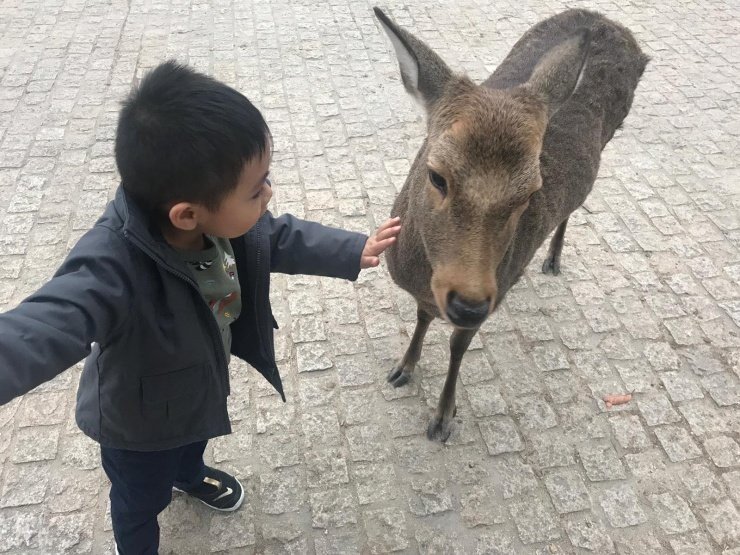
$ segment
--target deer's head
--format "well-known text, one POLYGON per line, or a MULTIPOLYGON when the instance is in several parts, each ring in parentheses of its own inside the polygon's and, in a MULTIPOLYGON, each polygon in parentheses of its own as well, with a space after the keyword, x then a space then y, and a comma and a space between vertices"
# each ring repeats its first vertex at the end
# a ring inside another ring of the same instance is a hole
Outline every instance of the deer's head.
POLYGON ((531 199, 542 186, 539 158, 549 118, 570 97, 576 86, 585 61, 589 40, 587 32, 580 32, 551 50, 536 64, 528 81, 514 88, 498 90, 474 84, 468 77, 454 74, 440 57, 421 41, 394 23, 376 7, 375 12, 395 48, 405 89, 425 108, 428 137, 422 152, 409 177, 410 199, 409 206, 432 268, 431 287, 440 313, 456 326, 472 328, 479 326, 494 309, 498 290, 496 279, 497 269, 510 244, 523 213, 529 208, 531 199))

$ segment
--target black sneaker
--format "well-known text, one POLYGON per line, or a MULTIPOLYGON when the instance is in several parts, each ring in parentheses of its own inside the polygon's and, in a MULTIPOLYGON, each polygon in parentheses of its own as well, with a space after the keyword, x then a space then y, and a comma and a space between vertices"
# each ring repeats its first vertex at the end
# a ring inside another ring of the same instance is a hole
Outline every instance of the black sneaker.
POLYGON ((228 512, 237 510, 242 504, 244 497, 244 491, 242 486, 236 478, 222 471, 210 467, 206 467, 206 476, 201 484, 192 489, 186 490, 173 486, 174 490, 183 492, 198 499, 206 505, 216 510, 221 511, 228 512))

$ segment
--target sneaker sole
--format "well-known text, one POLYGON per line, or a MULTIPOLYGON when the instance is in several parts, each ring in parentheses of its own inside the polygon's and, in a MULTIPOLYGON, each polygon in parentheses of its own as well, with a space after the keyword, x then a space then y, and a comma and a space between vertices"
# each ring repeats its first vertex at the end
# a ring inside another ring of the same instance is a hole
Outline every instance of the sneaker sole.
MULTIPOLYGON (((215 507, 211 505, 200 499, 196 498, 199 501, 211 509, 221 512, 231 512, 235 511, 240 508, 243 502, 244 498, 244 489, 242 485, 236 477, 233 478, 239 485, 241 492, 240 498, 236 502, 234 506, 229 508, 221 508, 215 507)), ((187 494, 185 491, 173 486, 172 490, 187 494)))

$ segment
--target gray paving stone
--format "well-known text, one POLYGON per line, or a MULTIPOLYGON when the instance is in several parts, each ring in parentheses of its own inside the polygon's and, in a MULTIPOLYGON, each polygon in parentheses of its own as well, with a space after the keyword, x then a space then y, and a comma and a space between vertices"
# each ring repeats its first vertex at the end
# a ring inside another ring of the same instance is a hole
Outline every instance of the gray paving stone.
POLYGON ((253 510, 241 510, 234 513, 226 515, 224 518, 212 519, 209 530, 209 542, 212 552, 243 549, 254 545, 256 541, 253 510))
POLYGON ((678 402, 702 398, 703 394, 697 383, 689 376, 679 372, 666 372, 660 375, 660 379, 673 402, 678 402))
POLYGON ((334 447, 323 449, 319 448, 306 452, 305 456, 306 462, 306 483, 309 488, 324 488, 349 483, 349 477, 345 455, 342 449, 334 447))
POLYGON ((702 378, 701 383, 715 402, 720 406, 727 406, 740 405, 740 384, 737 378, 728 372, 722 372, 702 378))
POLYGON ((49 483, 45 505, 51 513, 65 513, 94 508, 98 501, 98 497, 101 489, 109 489, 109 486, 100 483, 99 476, 95 471, 81 471, 73 474, 58 476, 49 483))
POLYGON ((337 531, 332 530, 330 533, 322 533, 314 539, 314 548, 317 555, 342 555, 346 553, 359 553, 361 544, 357 532, 342 528, 337 531))
POLYGON ((675 488, 675 477, 666 462, 666 457, 659 449, 655 448, 639 453, 631 453, 625 455, 625 461, 632 475, 638 479, 638 483, 642 486, 641 493, 648 491, 660 491, 669 490, 675 488))
POLYGON ((551 342, 535 345, 532 351, 533 356, 538 368, 544 371, 549 371, 561 369, 566 369, 570 368, 565 351, 555 343, 551 342))
POLYGON ((623 479, 626 477, 622 463, 613 448, 608 445, 594 444, 592 445, 583 445, 578 448, 579 457, 585 469, 587 475, 590 481, 601 481, 623 479))
POLYGON ((651 443, 642 425, 638 416, 630 415, 614 415, 609 420, 616 438, 622 448, 629 451, 641 451, 651 447, 651 443))
POLYGON ((366 385, 376 382, 376 373, 375 371, 378 367, 378 363, 370 356, 366 354, 355 354, 346 356, 337 356, 334 361, 338 374, 338 379, 339 383, 342 387, 366 385))
POLYGON ((543 397, 537 396, 529 396, 516 399, 512 404, 512 413, 517 419, 522 429, 529 430, 543 431, 547 429, 555 427, 558 423, 556 414, 552 408, 543 397))
POLYGON ((699 553, 712 553, 712 548, 706 534, 698 531, 694 531, 683 535, 674 537, 669 540, 671 547, 676 555, 693 555, 699 553))
POLYGON ((25 507, 23 508, 17 508, 3 509, 3 517, 0 521, 0 548, 4 552, 12 550, 16 550, 21 552, 39 548, 39 533, 42 528, 42 519, 43 515, 39 512, 25 507))
POLYGON ((708 531, 716 543, 720 545, 730 545, 740 543, 740 515, 737 510, 729 499, 726 499, 713 506, 711 506, 701 512, 703 515, 708 531))
POLYGON ((654 429, 655 434, 669 458, 672 462, 678 462, 690 459, 694 459, 701 456, 701 452, 688 432, 684 429, 677 426, 662 426, 654 429))
POLYGON ((496 420, 491 420, 479 423, 481 433, 488 449, 489 454, 494 455, 505 453, 522 451, 524 446, 515 424, 511 418, 496 420))
POLYGON ((656 538, 652 532, 645 532, 636 536, 623 541, 616 540, 617 552, 620 555, 663 555, 669 553, 656 538))
POLYGON ((504 499, 510 499, 536 490, 540 486, 531 467, 523 462, 516 456, 507 456, 496 459, 492 466, 492 476, 502 487, 502 491, 504 499))
POLYGON ((315 373, 317 374, 306 374, 298 379, 298 393, 302 407, 314 407, 334 404, 338 395, 338 382, 336 376, 328 374, 315 373))
POLYGON ((663 322, 666 327, 677 344, 683 346, 690 346, 700 344, 703 339, 703 334, 693 318, 689 317, 683 317, 669 320, 663 322))
POLYGON ((589 552, 610 554, 615 552, 613 542, 603 524, 589 515, 569 515, 564 525, 569 538, 574 547, 583 549, 589 552))
POLYGON ((392 447, 392 454, 393 462, 404 470, 413 474, 430 474, 434 473, 436 466, 435 462, 443 448, 441 444, 435 442, 431 442, 424 436, 416 437, 402 437, 395 440, 392 447))
POLYGON ((56 515, 47 518, 43 530, 39 535, 41 549, 47 551, 61 550, 63 552, 92 553, 93 525, 93 516, 88 513, 73 513, 56 515))
POLYGON ((429 527, 418 527, 414 536, 418 545, 420 554, 435 555, 439 554, 450 555, 461 555, 464 553, 459 536, 457 534, 439 530, 429 527))
POLYGON ((573 470, 561 469, 545 475, 544 481, 553 503, 557 511, 562 514, 588 509, 591 505, 591 501, 587 490, 580 476, 573 470))
POLYGON ((399 551, 405 549, 408 545, 406 520, 403 512, 397 509, 380 509, 382 510, 368 511, 362 514, 368 539, 368 547, 371 553, 375 554, 399 551))
POLYGON ((715 503, 724 497, 724 490, 722 482, 717 477, 709 468, 707 464, 697 463, 689 467, 679 475, 680 479, 688 491, 692 502, 702 504, 715 503))
POLYGON ((289 468, 280 468, 270 473, 260 475, 260 497, 263 511, 268 514, 280 514, 286 512, 299 510, 304 503, 302 483, 305 478, 305 470, 300 467, 293 467, 289 468))
POLYGON ((657 377, 652 371, 649 365, 645 364, 641 359, 636 361, 615 361, 614 366, 620 376, 628 391, 633 392, 650 392, 658 381, 657 377))
POLYGON ((337 413, 329 409, 314 409, 310 412, 304 412, 302 419, 302 427, 307 445, 320 445, 324 446, 337 445, 341 442, 341 435, 337 413))
POLYGON ((688 505, 682 498, 672 493, 667 493, 650 496, 650 501, 659 523, 662 529, 668 534, 684 533, 696 529, 699 525, 688 505))
POLYGON ((611 526, 619 528, 638 525, 647 521, 647 517, 644 512, 633 489, 627 485, 621 485, 603 491, 600 497, 600 502, 601 506, 605 512, 611 526))
POLYGON ((26 463, 24 464, 10 464, 6 466, 4 482, 0 495, 0 508, 41 504, 45 500, 47 488, 50 480, 48 463, 26 463))
POLYGON ((327 528, 340 527, 350 524, 357 523, 357 514, 356 505, 349 490, 344 488, 338 489, 330 489, 309 494, 312 518, 312 524, 314 528, 327 528))
POLYGON ((16 447, 11 458, 13 462, 18 463, 35 462, 39 461, 52 460, 57 456, 59 436, 61 431, 59 427, 43 426, 36 426, 18 429, 16 439, 16 447))
POLYGON ((535 434, 528 436, 527 441, 529 448, 525 453, 526 459, 536 468, 540 470, 547 468, 568 466, 575 463, 574 448, 570 443, 568 437, 563 434, 558 430, 554 430, 539 434, 535 434))
POLYGON ((740 466, 740 447, 735 440, 730 437, 724 436, 719 436, 704 440, 704 447, 715 465, 720 468, 726 468, 740 466))
POLYGON ((328 369, 332 366, 331 360, 327 357, 326 350, 326 344, 322 342, 316 342, 314 343, 306 343, 296 346, 297 366, 299 372, 309 372, 328 369))
POLYGON ((463 522, 467 527, 472 528, 483 526, 491 526, 497 524, 502 524, 506 522, 508 518, 499 496, 497 496, 492 486, 481 484, 461 489, 459 499, 461 510, 461 515, 463 522))
POLYGON ((53 392, 38 393, 26 395, 23 399, 21 408, 19 414, 18 427, 41 426, 60 424, 64 421, 67 404, 67 395, 63 392, 55 391, 53 392))
POLYGON ((689 401, 679 406, 679 410, 688 423, 692 434, 701 437, 709 434, 724 433, 728 433, 732 431, 732 424, 728 421, 726 412, 720 412, 709 406, 703 401, 689 401))
POLYGON ((410 511, 417 516, 424 516, 431 515, 448 511, 452 508, 451 496, 444 481, 437 478, 416 477, 411 479, 410 485, 411 489, 408 500, 410 511))
POLYGON ((358 463, 353 466, 352 474, 355 480, 355 485, 360 505, 365 505, 377 502, 383 502, 397 498, 398 487, 396 475, 392 465, 385 463, 358 463))
POLYGON ((481 418, 490 416, 506 414, 507 410, 506 404, 496 384, 476 384, 466 389, 467 396, 473 413, 476 417, 481 418))
POLYGON ((513 555, 517 552, 513 547, 513 542, 515 538, 515 533, 510 533, 503 530, 495 530, 483 533, 477 537, 475 555, 513 555))
POLYGON ((681 417, 673 408, 669 400, 663 394, 654 394, 652 395, 638 398, 637 403, 641 413, 648 426, 656 426, 662 424, 670 424, 680 421, 681 417))
POLYGON ((518 325, 518 329, 526 341, 543 341, 552 340, 554 337, 552 332, 545 318, 541 316, 522 316, 517 319, 518 325))
POLYGON ((510 506, 510 511, 516 525, 519 537, 524 544, 529 544, 537 542, 550 541, 557 539, 561 536, 560 528, 553 512, 545 503, 536 498, 529 498, 529 499, 517 501, 510 506))

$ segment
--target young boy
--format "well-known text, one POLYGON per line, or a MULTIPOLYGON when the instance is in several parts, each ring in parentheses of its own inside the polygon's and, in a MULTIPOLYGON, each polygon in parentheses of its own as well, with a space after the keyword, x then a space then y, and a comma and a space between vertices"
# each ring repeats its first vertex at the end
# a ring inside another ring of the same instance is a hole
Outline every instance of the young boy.
POLYGON ((230 353, 251 363, 285 398, 275 361, 269 290, 269 272, 299 273, 355 279, 361 269, 378 265, 379 257, 401 231, 397 220, 386 221, 371 238, 286 216, 274 218, 266 209, 272 194, 269 173, 272 137, 262 115, 244 96, 224 84, 170 61, 151 71, 122 106, 114 151, 123 185, 96 225, 80 239, 51 280, 16 308, 0 316, 0 404, 7 403, 86 357, 77 397, 76 420, 81 430, 101 445, 102 465, 111 482, 111 513, 117 550, 124 555, 157 554, 159 539, 158 514, 169 504, 173 487, 190 494, 216 510, 231 511, 240 507, 245 492, 236 478, 204 464, 202 456, 208 439, 231 432, 226 400, 229 393, 228 365, 230 353))

